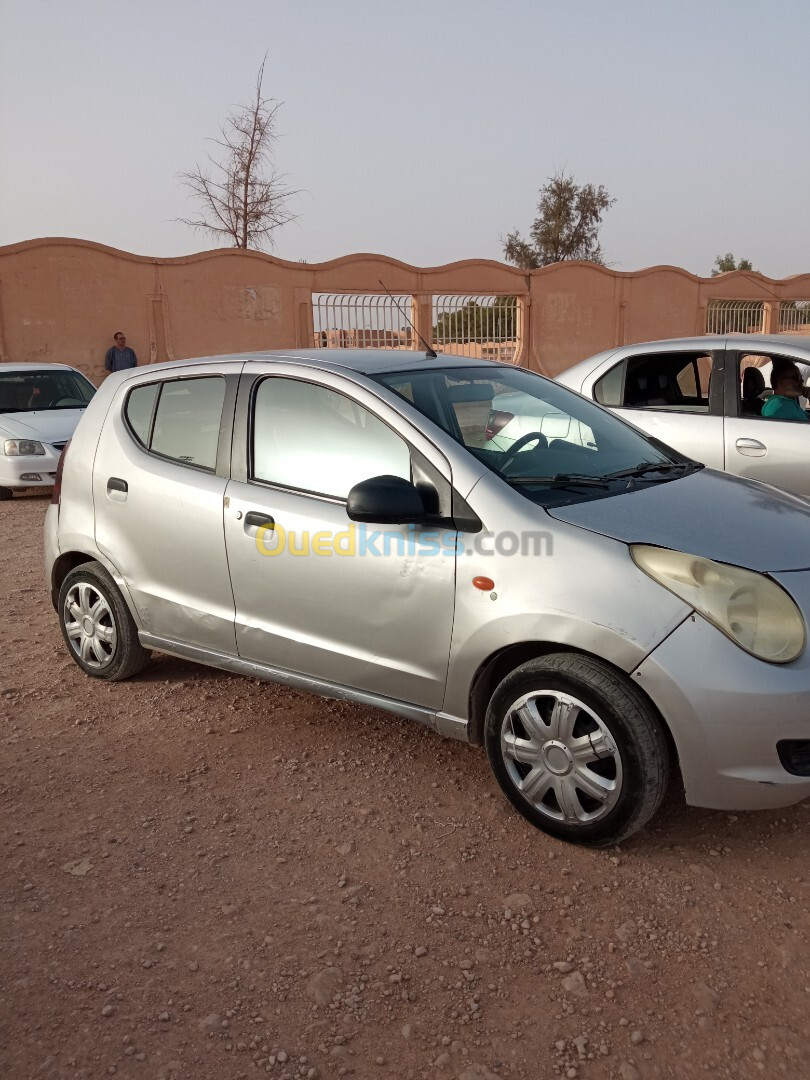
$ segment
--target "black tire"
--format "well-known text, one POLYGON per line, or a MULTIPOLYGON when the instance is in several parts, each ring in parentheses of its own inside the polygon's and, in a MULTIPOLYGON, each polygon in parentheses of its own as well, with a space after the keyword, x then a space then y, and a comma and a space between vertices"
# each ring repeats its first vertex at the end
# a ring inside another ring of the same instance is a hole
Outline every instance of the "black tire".
POLYGON ((0 487, 0 501, 4 501, 12 499, 13 495, 12 489, 4 487, 0 487))
POLYGON ((504 679, 492 695, 485 722, 485 743, 490 765, 506 797, 527 820, 545 832, 571 842, 597 847, 615 844, 641 829, 657 812, 668 786, 670 766, 668 745, 660 719, 646 699, 623 674, 596 659, 577 653, 556 653, 525 663, 504 679), (570 735, 555 740, 552 736, 570 728, 570 735), (531 773, 526 793, 520 790, 531 773))
POLYGON ((77 567, 66 576, 60 589, 58 607, 60 627, 71 657, 88 676, 109 681, 119 681, 132 677, 143 669, 150 659, 151 652, 143 648, 138 638, 137 629, 124 599, 107 570, 99 562, 91 561, 77 567), (81 619, 73 616, 77 610, 85 613, 81 619), (92 634, 88 631, 92 622, 92 634))

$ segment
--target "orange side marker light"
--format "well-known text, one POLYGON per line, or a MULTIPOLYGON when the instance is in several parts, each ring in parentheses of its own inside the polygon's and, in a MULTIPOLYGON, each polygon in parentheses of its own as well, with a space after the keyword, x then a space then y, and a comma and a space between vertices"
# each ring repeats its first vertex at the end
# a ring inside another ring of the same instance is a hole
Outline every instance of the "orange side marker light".
POLYGON ((495 587, 494 581, 488 577, 482 576, 477 576, 472 579, 473 586, 482 591, 487 592, 491 592, 495 587))

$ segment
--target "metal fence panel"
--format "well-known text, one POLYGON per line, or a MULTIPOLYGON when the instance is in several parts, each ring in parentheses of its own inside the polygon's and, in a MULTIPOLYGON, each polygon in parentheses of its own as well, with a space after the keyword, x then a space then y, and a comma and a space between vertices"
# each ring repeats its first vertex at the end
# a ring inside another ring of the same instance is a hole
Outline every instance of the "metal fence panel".
POLYGON ((516 363, 520 329, 521 308, 515 296, 477 296, 454 294, 446 294, 433 297, 433 345, 439 351, 511 363, 516 363))
POLYGON ((330 294, 313 294, 314 347, 350 348, 409 349, 413 347, 413 333, 407 322, 407 318, 413 319, 412 308, 413 298, 409 295, 361 294, 334 293, 330 294))
POLYGON ((780 332, 804 335, 810 335, 810 300, 792 300, 781 302, 779 316, 779 326, 780 332))
POLYGON ((760 300, 744 300, 710 299, 707 306, 706 334, 763 333, 764 302, 760 300))
POLYGON ((765 300, 709 300, 706 309, 706 334, 761 334, 765 318, 765 300))

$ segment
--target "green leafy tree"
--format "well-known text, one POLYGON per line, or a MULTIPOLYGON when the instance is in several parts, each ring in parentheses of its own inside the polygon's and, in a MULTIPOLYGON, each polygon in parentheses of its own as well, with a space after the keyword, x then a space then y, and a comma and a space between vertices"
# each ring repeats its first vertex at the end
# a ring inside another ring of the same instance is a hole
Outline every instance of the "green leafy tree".
POLYGON ((525 270, 531 270, 565 260, 582 260, 604 265, 604 254, 598 239, 603 215, 615 202, 604 186, 589 184, 578 185, 573 178, 561 172, 552 176, 540 190, 536 216, 526 240, 516 229, 509 233, 504 242, 504 254, 507 261, 525 270))
POLYGON ((718 255, 715 260, 715 265, 711 272, 712 277, 725 273, 737 270, 750 271, 754 270, 753 266, 750 260, 744 258, 737 261, 733 253, 729 252, 724 255, 718 255))

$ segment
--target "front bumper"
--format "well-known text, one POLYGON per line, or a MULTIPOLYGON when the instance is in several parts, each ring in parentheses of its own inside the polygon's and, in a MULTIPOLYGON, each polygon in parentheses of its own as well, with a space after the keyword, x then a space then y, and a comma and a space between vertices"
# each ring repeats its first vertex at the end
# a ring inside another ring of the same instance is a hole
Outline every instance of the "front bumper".
MULTIPOLYGON (((810 740, 810 642, 801 657, 789 665, 774 665, 760 661, 746 653, 700 616, 689 616, 633 673, 633 679, 656 705, 669 727, 675 741, 688 804, 715 809, 743 810, 785 807, 810 796, 810 776, 791 775, 781 763, 776 744, 782 740, 810 740)), ((810 609, 798 593, 805 592, 810 601, 810 573, 779 575, 780 582, 788 588, 805 613, 810 609)))
POLYGON ((60 451, 44 444, 46 454, 34 456, 10 457, 0 453, 0 487, 15 489, 24 489, 53 486, 60 454, 60 451))

